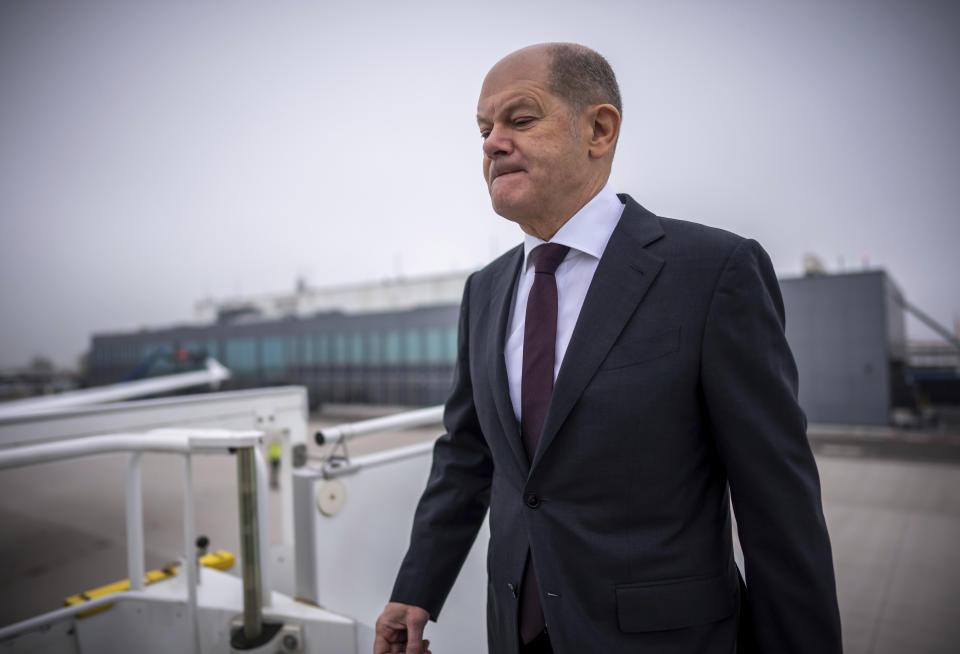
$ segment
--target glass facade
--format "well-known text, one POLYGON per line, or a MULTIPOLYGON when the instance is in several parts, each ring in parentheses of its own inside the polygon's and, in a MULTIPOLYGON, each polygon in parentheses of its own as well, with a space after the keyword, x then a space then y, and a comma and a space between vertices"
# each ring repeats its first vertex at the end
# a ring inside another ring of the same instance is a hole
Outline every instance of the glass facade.
POLYGON ((315 337, 314 341, 315 351, 314 349, 315 363, 322 365, 326 365, 330 363, 329 346, 329 337, 325 334, 320 334, 315 337))
POLYGON ((255 371, 258 367, 256 345, 256 340, 252 338, 233 338, 227 340, 226 345, 225 358, 224 362, 226 366, 239 372, 248 372, 255 371))
POLYGON ((310 336, 304 336, 301 338, 300 349, 300 357, 299 361, 303 365, 309 366, 315 364, 314 353, 314 345, 315 339, 310 336))
POLYGON ((365 363, 364 356, 364 346, 365 334, 359 332, 350 333, 349 344, 348 363, 354 366, 358 366, 365 363))
POLYGON ((423 343, 423 337, 422 330, 416 329, 407 329, 404 334, 404 343, 403 362, 409 364, 419 364, 424 362, 423 343))
MULTIPOLYGON (((227 338, 223 358, 226 365, 240 370, 289 368, 296 365, 391 366, 406 364, 454 364, 457 351, 457 331, 455 327, 427 327, 402 330, 368 331, 348 333, 316 334, 293 337, 270 336, 261 338, 227 338)), ((95 363, 136 365, 152 358, 159 360, 169 359, 177 349, 184 349, 193 355, 202 354, 218 358, 219 349, 217 340, 184 340, 177 342, 162 343, 152 342, 136 346, 122 343, 95 347, 93 354, 95 363)))
POLYGON ((384 364, 383 355, 384 357, 382 344, 385 336, 380 332, 368 332, 366 335, 365 360, 365 364, 372 366, 378 366, 384 364))
POLYGON ((288 363, 285 354, 285 344, 284 339, 277 337, 266 337, 261 342, 261 366, 266 370, 274 371, 284 369, 288 363))
POLYGON ((386 334, 382 363, 389 365, 395 365, 400 363, 402 358, 402 344, 400 330, 391 329, 386 334))
POLYGON ((333 335, 332 342, 332 363, 339 366, 345 366, 348 361, 348 339, 346 334, 342 333, 337 333, 333 335))
POLYGON ((425 359, 427 363, 434 364, 439 364, 444 362, 445 356, 445 351, 444 334, 442 329, 438 327, 426 329, 425 336, 425 359))
POLYGON ((299 320, 281 320, 250 325, 224 324, 94 337, 91 352, 91 384, 105 384, 144 375, 150 376, 199 368, 198 355, 212 356, 222 362, 234 374, 224 388, 237 388, 279 383, 303 384, 320 401, 367 402, 409 404, 439 403, 446 399, 457 351, 457 307, 451 306, 385 314, 350 316, 339 314, 299 320), (181 361, 172 356, 180 348, 194 355, 181 361))

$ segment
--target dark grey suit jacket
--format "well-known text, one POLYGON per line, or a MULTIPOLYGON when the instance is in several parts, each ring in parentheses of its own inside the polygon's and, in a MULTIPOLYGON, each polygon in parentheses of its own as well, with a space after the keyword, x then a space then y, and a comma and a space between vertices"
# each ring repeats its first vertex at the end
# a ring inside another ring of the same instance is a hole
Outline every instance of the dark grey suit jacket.
POLYGON ((740 651, 839 653, 840 630, 830 546, 822 513, 818 475, 805 434, 805 418, 797 402, 797 372, 785 338, 781 295, 769 258, 757 243, 717 229, 655 216, 623 194, 626 207, 596 271, 559 372, 540 443, 532 463, 525 454, 509 397, 503 343, 523 248, 513 249, 468 279, 462 301, 456 380, 444 414, 447 433, 437 440, 429 482, 416 512, 410 546, 397 579, 391 599, 424 607, 436 619, 488 508, 490 513, 488 627, 490 652, 502 654, 518 651, 517 592, 529 547, 541 588, 543 609, 556 653, 633 652, 701 654, 740 651), (740 583, 732 555, 730 493, 733 498, 745 560, 746 588, 740 583))

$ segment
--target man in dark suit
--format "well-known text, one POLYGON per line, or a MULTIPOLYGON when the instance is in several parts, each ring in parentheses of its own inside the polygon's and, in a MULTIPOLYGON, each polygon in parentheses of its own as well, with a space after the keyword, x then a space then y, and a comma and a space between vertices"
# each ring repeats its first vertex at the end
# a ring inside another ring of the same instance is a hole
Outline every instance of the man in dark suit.
POLYGON ((498 62, 483 81, 477 116, 483 143, 483 167, 495 212, 520 225, 525 242, 468 278, 462 301, 455 383, 443 417, 447 433, 437 440, 429 482, 416 512, 411 540, 390 600, 377 623, 375 653, 429 651, 422 634, 428 618, 436 619, 486 513, 490 512, 488 631, 490 652, 729 653, 736 651, 839 653, 840 629, 829 540, 822 513, 817 470, 805 436, 805 418, 797 403, 797 372, 785 339, 782 301, 769 258, 757 243, 717 229, 655 216, 626 195, 616 196, 607 186, 621 120, 620 94, 610 65, 594 51, 573 44, 546 44, 523 49, 498 62), (745 560, 745 585, 734 563, 731 532, 731 494, 745 560))

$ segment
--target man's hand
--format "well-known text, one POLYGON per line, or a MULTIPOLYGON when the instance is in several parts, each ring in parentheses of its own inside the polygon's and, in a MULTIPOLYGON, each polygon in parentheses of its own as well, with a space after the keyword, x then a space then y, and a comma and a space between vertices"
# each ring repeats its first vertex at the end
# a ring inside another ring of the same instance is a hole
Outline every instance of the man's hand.
POLYGON ((422 638, 424 628, 429 618, 428 612, 420 607, 394 602, 389 602, 384 609, 376 623, 375 632, 374 654, 431 654, 429 647, 429 641, 422 638))

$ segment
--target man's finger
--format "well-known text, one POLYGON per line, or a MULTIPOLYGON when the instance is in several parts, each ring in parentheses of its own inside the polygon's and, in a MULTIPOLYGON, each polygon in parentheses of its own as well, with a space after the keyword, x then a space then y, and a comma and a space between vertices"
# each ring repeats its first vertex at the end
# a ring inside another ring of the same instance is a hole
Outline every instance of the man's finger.
POLYGON ((393 654, 395 650, 394 650, 392 645, 382 633, 378 633, 375 638, 373 654, 393 654))
POLYGON ((406 654, 424 654, 425 644, 422 639, 425 622, 420 620, 419 616, 415 616, 408 612, 407 617, 407 639, 406 654))

